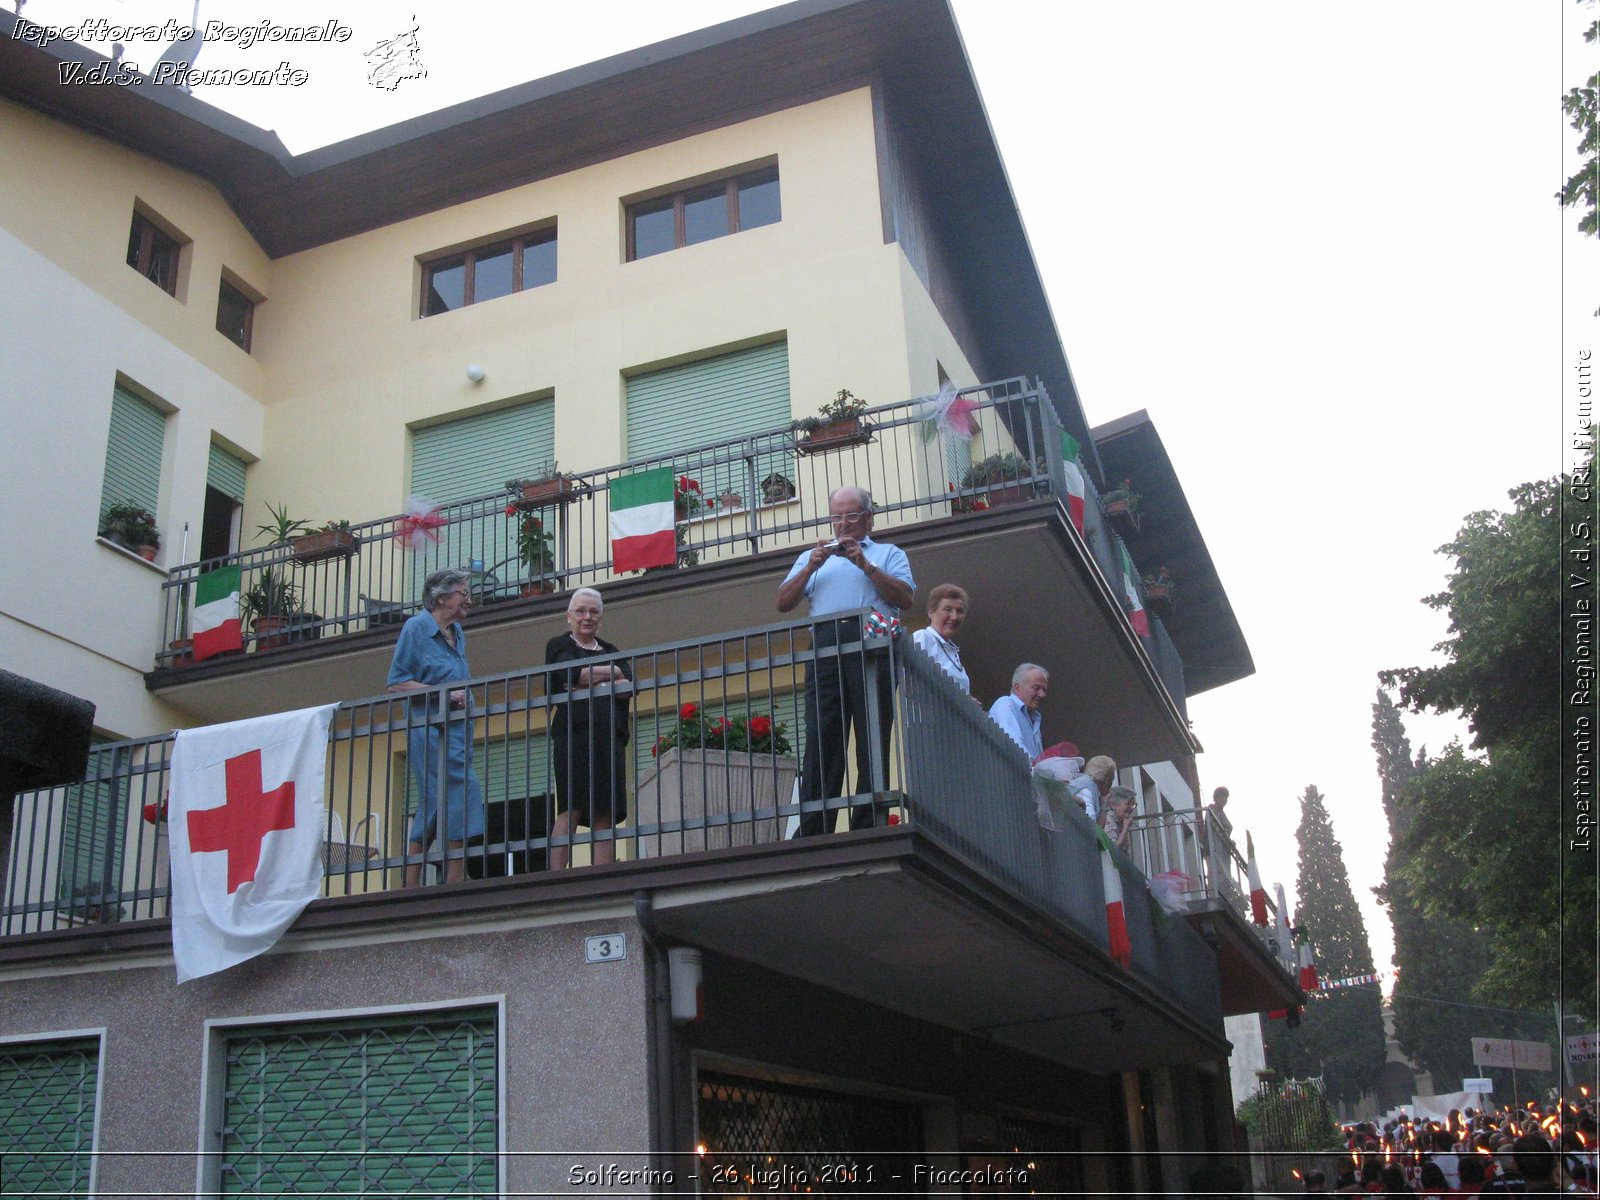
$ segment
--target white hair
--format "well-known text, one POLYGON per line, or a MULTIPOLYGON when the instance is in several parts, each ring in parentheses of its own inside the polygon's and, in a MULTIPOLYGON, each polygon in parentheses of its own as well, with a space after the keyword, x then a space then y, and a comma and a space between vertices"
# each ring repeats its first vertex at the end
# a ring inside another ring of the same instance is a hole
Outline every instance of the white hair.
POLYGON ((1022 684, 1029 673, 1038 672, 1042 674, 1047 682, 1049 678, 1049 672, 1041 666, 1031 663, 1023 663, 1017 667, 1012 676, 1012 688, 1014 689, 1022 684))
POLYGON ((568 609, 570 613, 573 605, 582 597, 586 596, 593 599, 598 609, 603 613, 604 601, 600 592, 594 588, 586 587, 580 587, 574 591, 569 599, 568 609))

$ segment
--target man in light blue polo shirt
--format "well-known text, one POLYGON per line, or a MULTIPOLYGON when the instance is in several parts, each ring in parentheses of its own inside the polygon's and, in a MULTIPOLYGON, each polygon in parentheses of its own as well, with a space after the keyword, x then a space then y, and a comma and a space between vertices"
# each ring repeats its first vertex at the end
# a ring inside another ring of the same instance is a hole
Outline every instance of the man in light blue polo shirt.
POLYGON ((997 699, 990 708, 989 715, 1025 752, 1031 762, 1042 753, 1042 714, 1040 710, 1048 689, 1048 672, 1037 664, 1023 663, 1014 671, 1011 692, 997 699))
MULTIPOLYGON (((803 597, 809 601, 816 649, 858 640, 861 624, 858 618, 820 619, 869 607, 895 617, 913 601, 915 585, 907 556, 898 547, 871 539, 874 517, 871 495, 864 489, 849 486, 836 489, 828 500, 835 540, 820 543, 800 555, 778 590, 777 610, 789 613, 803 597)), ((808 664, 805 695, 806 742, 800 792, 802 801, 827 799, 843 794, 846 736, 853 727, 856 744, 857 794, 872 793, 872 765, 876 759, 882 781, 888 779, 890 734, 893 711, 891 674, 887 652, 877 651, 868 654, 822 655, 808 664), (873 672, 869 690, 867 668, 869 661, 873 672), (870 706, 876 719, 868 721, 870 706)), ((799 837, 829 832, 833 825, 832 813, 818 811, 801 814, 799 837)), ((870 827, 880 819, 872 806, 851 807, 851 829, 870 827)))

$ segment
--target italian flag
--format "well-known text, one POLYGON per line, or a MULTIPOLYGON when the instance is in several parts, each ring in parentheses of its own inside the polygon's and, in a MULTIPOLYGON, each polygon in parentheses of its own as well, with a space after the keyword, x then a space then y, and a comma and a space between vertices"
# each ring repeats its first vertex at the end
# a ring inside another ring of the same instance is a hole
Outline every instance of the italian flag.
POLYGON ((1250 891, 1250 900, 1253 923, 1264 928, 1267 924, 1267 899, 1265 891, 1261 883, 1251 836, 1247 831, 1247 874, 1250 891))
POLYGON ((1125 969, 1131 967, 1131 946, 1125 916, 1122 881, 1113 856, 1111 842, 1103 827, 1097 821, 1095 831, 1099 846, 1103 889, 1105 897, 1107 931, 1111 957, 1125 969))
POLYGON ((1067 489, 1067 507, 1072 524, 1081 535, 1084 529, 1085 498, 1086 490, 1084 478, 1076 463, 1069 460, 1063 463, 1067 489))
POLYGON ((677 560, 674 500, 674 474, 669 466, 619 477, 610 483, 610 529, 614 571, 621 572, 659 566, 673 566, 677 560))
POLYGON ((1128 617, 1135 633, 1141 637, 1150 637, 1150 631, 1148 618, 1138 592, 1134 567, 1125 545, 1118 541, 1118 547, 1122 567, 1124 596, 1128 617))
POLYGON ((1308 940, 1301 940, 1298 949, 1299 984, 1302 991, 1311 992, 1319 989, 1319 977, 1313 953, 1308 940))
POLYGON ((197 580, 191 626, 193 633, 193 657, 197 662, 222 652, 243 650, 240 610, 240 568, 236 565, 221 568, 201 574, 197 580))

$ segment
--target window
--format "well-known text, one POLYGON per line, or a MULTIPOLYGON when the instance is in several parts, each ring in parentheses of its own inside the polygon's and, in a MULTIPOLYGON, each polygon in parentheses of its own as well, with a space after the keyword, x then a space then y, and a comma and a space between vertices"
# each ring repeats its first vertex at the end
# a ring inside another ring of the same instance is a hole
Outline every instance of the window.
POLYGON ((691 187, 627 206, 627 258, 633 260, 745 230, 775 223, 782 218, 777 166, 691 187))
POLYGON ((494 1010, 474 1009, 451 1013, 406 1013, 346 1023, 300 1023, 227 1030, 224 1034, 217 1192, 225 1194, 392 1194, 492 1196, 498 1183, 497 1030, 494 1010))
POLYGON ((220 283, 216 325, 216 329, 246 352, 250 350, 255 301, 242 290, 223 279, 220 283))
POLYGON ((174 297, 177 289, 177 271, 180 247, 178 241, 160 229, 148 218, 136 211, 133 215, 126 260, 128 264, 174 297))
POLYGON ((153 515, 158 509, 166 417, 159 409, 120 385, 114 391, 104 476, 97 528, 102 528, 109 508, 114 504, 135 504, 153 515))
POLYGON ((0 1155, 5 1165, 5 1195, 88 1195, 90 1189, 100 1045, 97 1037, 40 1042, 0 1043, 0 1110, 7 1118, 0 1126, 0 1155))
POLYGON ((556 278, 557 234, 554 225, 513 238, 498 241, 424 263, 421 316, 427 317, 554 282, 556 278))
POLYGON ((246 472, 245 462, 213 442, 209 448, 206 489, 200 537, 200 558, 202 562, 229 555, 238 547, 239 519, 243 504, 246 472))

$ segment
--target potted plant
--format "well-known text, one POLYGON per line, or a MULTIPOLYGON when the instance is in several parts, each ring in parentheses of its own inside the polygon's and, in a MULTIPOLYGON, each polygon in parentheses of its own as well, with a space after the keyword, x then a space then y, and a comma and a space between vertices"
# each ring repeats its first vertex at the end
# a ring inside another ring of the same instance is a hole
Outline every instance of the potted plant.
POLYGON ((1032 486, 1017 482, 1042 473, 1042 469, 1015 452, 1007 451, 992 455, 973 464, 964 472, 961 482, 962 489, 986 488, 983 497, 958 497, 954 504, 956 512, 969 512, 1004 504, 1021 502, 1033 498, 1032 486))
POLYGON ((313 532, 308 522, 288 516, 287 505, 274 506, 268 505, 268 512, 271 519, 255 528, 257 535, 267 539, 266 545, 272 546, 289 544, 296 536, 313 532))
POLYGON ((798 452, 805 454, 869 442, 872 436, 871 427, 861 420, 867 408, 866 402, 846 390, 841 389, 834 398, 821 406, 818 415, 801 418, 792 423, 791 429, 807 435, 796 447, 798 452))
POLYGON ((161 543, 155 516, 143 507, 130 501, 117 501, 108 507, 98 535, 124 548, 132 550, 148 561, 153 561, 161 543))
POLYGON ((351 524, 348 520, 337 519, 327 521, 319 529, 292 537, 291 545, 294 559, 301 563, 311 563, 334 558, 346 558, 355 553, 360 544, 360 539, 353 531, 351 524))
POLYGON ((1137 533, 1140 528, 1140 513, 1141 495, 1134 490, 1131 479, 1125 478, 1119 487, 1106 492, 1101 498, 1103 510, 1112 524, 1124 533, 1137 533))
POLYGON ((507 480, 506 488, 514 495, 513 503, 526 512, 544 506, 567 503, 577 497, 576 481, 560 471, 556 462, 552 461, 539 469, 532 477, 507 480))
POLYGON ((640 825, 684 822, 683 832, 644 838, 639 851, 644 857, 780 840, 783 822, 776 814, 777 806, 788 802, 798 770, 784 726, 767 714, 708 718, 696 703, 682 705, 675 723, 653 746, 654 766, 641 773, 636 793, 640 825), (771 812, 756 820, 757 809, 771 812))
POLYGON ((507 516, 517 521, 515 534, 518 557, 525 567, 530 578, 523 586, 522 595, 529 595, 553 592, 559 587, 560 579, 553 574, 556 563, 553 533, 545 528, 539 517, 522 509, 516 501, 504 509, 507 516))
POLYGON ((762 480, 761 485, 763 503, 770 505, 783 503, 794 498, 797 493, 794 481, 783 472, 774 472, 762 480))
POLYGON ((257 649, 269 649, 288 644, 291 639, 290 631, 296 618, 303 612, 297 588, 286 574, 277 572, 270 566, 262 569, 256 576, 250 588, 241 595, 241 612, 251 621, 257 649))
POLYGON ((730 488, 726 488, 717 496, 717 507, 719 511, 728 512, 736 511, 744 507, 744 499, 742 494, 730 488))

